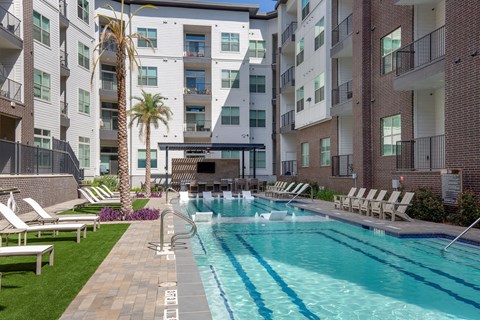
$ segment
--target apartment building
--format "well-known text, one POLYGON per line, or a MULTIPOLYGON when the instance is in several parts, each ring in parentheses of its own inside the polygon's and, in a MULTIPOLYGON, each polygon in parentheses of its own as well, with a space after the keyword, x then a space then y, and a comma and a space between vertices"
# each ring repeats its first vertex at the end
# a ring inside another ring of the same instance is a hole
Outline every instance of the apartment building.
MULTIPOLYGON (((142 90, 153 93, 159 93, 166 98, 165 104, 171 108, 173 116, 168 129, 162 125, 152 131, 151 145, 152 173, 156 177, 165 174, 166 155, 158 149, 158 142, 183 143, 260 143, 266 146, 265 150, 256 150, 256 176, 271 176, 273 170, 272 133, 272 92, 274 85, 272 69, 273 35, 277 32, 276 14, 258 14, 258 6, 249 5, 204 3, 185 1, 151 1, 158 9, 146 9, 137 13, 129 26, 128 33, 140 33, 149 38, 153 48, 145 41, 137 41, 138 56, 141 66, 128 72, 127 97, 141 97, 142 90)), ((115 47, 107 43, 97 72, 99 84, 98 104, 100 108, 100 169, 97 174, 116 173, 117 160, 117 112, 115 68, 115 47)), ((146 154, 144 142, 135 124, 129 132, 130 168, 134 186, 143 180, 146 154)), ((209 157, 216 158, 242 158, 240 151, 213 151, 209 153, 192 150, 169 152, 169 158, 209 157)), ((245 174, 252 174, 254 155, 247 153, 244 160, 245 174)), ((133 1, 125 7, 125 13, 128 17, 142 5, 133 1)), ((112 12, 104 8, 104 2, 96 1, 96 12, 111 16, 112 12)), ((96 34, 98 40, 106 22, 99 19, 96 34)), ((118 2, 109 2, 118 10, 120 6, 118 2)), ((135 104, 137 100, 129 100, 127 108, 135 104)))

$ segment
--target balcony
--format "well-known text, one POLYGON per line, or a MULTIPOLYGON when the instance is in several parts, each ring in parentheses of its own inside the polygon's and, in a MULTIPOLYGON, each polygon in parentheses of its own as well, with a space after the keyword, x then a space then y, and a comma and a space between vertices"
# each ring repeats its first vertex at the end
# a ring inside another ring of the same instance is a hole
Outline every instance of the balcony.
POLYGON ((186 41, 184 49, 184 65, 187 67, 208 68, 211 63, 211 51, 210 47, 206 46, 205 42, 191 41, 186 41))
POLYGON ((101 74, 101 87, 99 91, 100 95, 101 100, 113 101, 117 101, 117 84, 116 73, 107 71, 102 71, 101 74))
POLYGON ((211 101, 212 97, 211 84, 203 83, 201 84, 197 84, 197 85, 193 87, 187 86, 184 87, 184 100, 187 101, 191 102, 198 101, 211 101))
POLYGON ((297 22, 291 22, 283 32, 281 36, 282 52, 286 53, 289 52, 294 52, 295 46, 295 32, 298 26, 297 22))
POLYGON ((336 88, 332 89, 332 105, 331 114, 332 116, 351 115, 352 113, 352 99, 353 93, 352 84, 352 80, 349 81, 342 84, 336 88))
POLYGON ((394 80, 394 89, 399 91, 433 89, 444 87, 445 67, 445 26, 443 26, 400 49, 396 53, 396 73, 397 77, 394 80))
POLYGON ((65 0, 59 0, 59 17, 60 27, 63 28, 68 28, 69 24, 69 21, 67 15, 67 1, 65 0))
POLYGON ((352 57, 352 42, 353 20, 353 14, 351 14, 346 18, 338 25, 332 30, 332 46, 330 54, 332 58, 352 57))
POLYGON ((332 168, 332 176, 337 177, 348 177, 352 175, 353 171, 353 155, 349 154, 350 155, 346 155, 332 156, 331 166, 332 168))
POLYGON ((67 128, 70 127, 70 120, 68 116, 68 103, 64 101, 60 101, 60 125, 67 128))
POLYGON ((295 67, 291 67, 281 75, 280 83, 281 87, 281 91, 279 92, 284 93, 291 92, 294 90, 295 86, 295 67))
POLYGON ((69 77, 70 75, 70 70, 68 66, 68 55, 64 50, 60 50, 60 55, 61 77, 69 77))
POLYGON ((281 120, 280 133, 283 134, 291 132, 295 130, 295 112, 296 111, 292 110, 281 115, 281 120))
POLYGON ((418 170, 429 171, 443 169, 445 168, 445 136, 443 135, 429 137, 417 138, 413 140, 405 141, 398 141, 396 147, 396 164, 397 170, 418 170))
POLYGON ((281 164, 282 165, 281 174, 285 176, 296 176, 297 174, 297 161, 295 160, 290 160, 286 161, 282 161, 281 164))
POLYGON ((103 63, 107 63, 112 64, 116 63, 116 55, 117 47, 116 43, 112 40, 109 40, 101 44, 102 55, 100 61, 103 63))
POLYGON ((0 7, 0 49, 17 49, 21 50, 23 47, 23 41, 21 37, 20 25, 21 21, 12 14, 6 10, 2 7, 0 7))
POLYGON ((211 120, 197 120, 195 121, 186 121, 184 124, 184 139, 190 139, 190 142, 195 142, 193 141, 203 142, 199 140, 209 140, 211 137, 211 120))
POLYGON ((12 100, 19 102, 22 102, 21 97, 21 89, 22 85, 19 83, 4 77, 0 76, 0 98, 4 98, 12 100))

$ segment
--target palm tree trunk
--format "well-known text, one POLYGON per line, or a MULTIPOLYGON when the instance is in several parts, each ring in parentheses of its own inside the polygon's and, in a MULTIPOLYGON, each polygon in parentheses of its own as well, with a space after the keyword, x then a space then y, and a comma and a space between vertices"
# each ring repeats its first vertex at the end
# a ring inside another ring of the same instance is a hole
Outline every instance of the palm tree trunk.
POLYGON ((146 163, 145 184, 145 193, 147 198, 150 197, 151 183, 151 169, 150 140, 150 120, 146 125, 146 139, 145 137, 146 143, 146 163))
POLYGON ((116 54, 117 64, 116 68, 117 82, 118 112, 118 163, 119 169, 118 171, 120 183, 120 199, 122 212, 127 215, 132 212, 132 205, 130 195, 130 181, 129 174, 128 151, 127 113, 126 110, 126 70, 125 61, 126 57, 124 44, 119 44, 116 54))

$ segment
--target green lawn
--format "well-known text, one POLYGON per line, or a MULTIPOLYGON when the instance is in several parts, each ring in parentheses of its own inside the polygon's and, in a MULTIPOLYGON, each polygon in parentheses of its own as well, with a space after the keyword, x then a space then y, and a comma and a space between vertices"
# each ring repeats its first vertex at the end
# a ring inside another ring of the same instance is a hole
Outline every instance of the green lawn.
MULTIPOLYGON (((81 207, 74 211, 75 210, 67 210, 57 214, 95 214, 99 213, 99 212, 103 206, 107 206, 109 205, 87 205, 89 206, 81 207)), ((145 207, 149 200, 150 199, 142 198, 141 199, 137 199, 132 202, 132 204, 133 210, 137 210, 141 209, 145 207)), ((113 206, 109 206, 111 207, 115 209, 118 209, 120 205, 118 204, 114 204, 113 206)))
MULTIPOLYGON (((108 254, 129 226, 128 224, 104 224, 94 234, 90 226, 86 239, 82 238, 80 244, 76 243, 76 233, 70 232, 62 232, 56 237, 46 234, 39 238, 30 232, 28 244, 53 244, 55 252, 54 266, 48 266, 48 254, 43 257, 42 275, 35 275, 35 265, 36 257, 18 257, 0 258, 0 270, 3 274, 0 295, 0 319, 58 319, 108 254)), ((9 245, 15 245, 17 240, 12 237, 9 245)))

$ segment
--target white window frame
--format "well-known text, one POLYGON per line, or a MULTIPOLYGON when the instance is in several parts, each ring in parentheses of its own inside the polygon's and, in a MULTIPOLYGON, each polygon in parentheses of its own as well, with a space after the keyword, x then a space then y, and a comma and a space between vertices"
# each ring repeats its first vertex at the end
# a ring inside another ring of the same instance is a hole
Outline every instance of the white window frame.
POLYGON ((157 29, 155 28, 148 28, 142 27, 144 28, 137 28, 137 33, 142 35, 146 38, 150 40, 150 42, 147 41, 143 39, 138 39, 137 42, 137 46, 140 48, 157 48, 157 36, 158 38, 157 29), (155 33, 155 37, 149 35, 154 32, 155 33))
POLYGON ((396 51, 401 48, 401 26, 390 33, 381 38, 381 74, 388 74, 396 69, 396 51), (390 48, 385 48, 387 41, 390 41, 390 48), (398 37, 398 42, 394 43, 395 41, 394 37, 398 37), (388 64, 385 63, 388 59, 390 63, 388 64))
POLYGON ((138 86, 158 87, 158 71, 157 67, 149 66, 142 66, 138 68, 139 75, 138 73, 138 86), (148 74, 150 70, 155 70, 155 77, 150 77, 148 74), (154 79, 154 83, 149 83, 149 82, 154 79))
POLYGON ((382 118, 381 121, 381 156, 396 156, 396 142, 401 140, 401 114, 391 116, 382 118), (397 118, 399 121, 399 127, 398 131, 395 131, 394 122, 397 118), (390 151, 385 152, 385 146, 390 144, 391 148, 390 151), (384 143, 388 140, 388 144, 384 143))
POLYGON ((79 88, 78 95, 78 112, 85 114, 90 114, 90 92, 79 88))
POLYGON ((79 136, 79 141, 78 139, 79 147, 79 155, 79 159, 80 167, 83 168, 90 168, 91 162, 91 151, 90 138, 86 137, 83 137, 79 136))
POLYGON ((231 126, 239 126, 240 124, 240 107, 234 106, 223 106, 221 110, 221 123, 222 125, 231 126), (238 110, 238 116, 232 116, 231 113, 233 109, 238 110), (227 115, 223 115, 224 110, 228 109, 227 108, 230 110, 230 115, 226 116, 227 115), (232 119, 236 119, 234 118, 238 118, 238 123, 232 123, 232 119), (229 123, 225 122, 224 121, 224 117, 228 117, 229 119, 229 123))
POLYGON ((88 70, 90 70, 90 48, 86 45, 79 41, 78 44, 78 65, 88 70))
POLYGON ((224 52, 239 52, 240 50, 240 35, 239 33, 229 32, 222 32, 221 35, 221 51, 224 52), (235 42, 233 38, 232 40, 232 35, 236 35, 238 42, 235 42), (224 41, 224 35, 228 35, 228 41, 224 41), (227 48, 229 49, 224 49, 224 45, 229 47, 227 48), (236 50, 235 48, 235 43, 237 46, 236 50))
POLYGON ((47 18, 38 12, 37 11, 33 11, 33 30, 34 28, 33 36, 35 40, 49 47, 50 47, 51 36, 50 35, 50 19, 47 18), (35 22, 35 15, 38 15, 40 25, 36 25, 35 22), (38 33, 39 38, 35 37, 36 32, 37 33, 38 33), (46 23, 45 30, 44 27, 44 23, 46 23))
POLYGON ((221 74, 222 80, 221 78, 222 85, 222 89, 240 88, 240 70, 231 70, 223 69, 221 70, 221 74), (228 73, 228 77, 224 79, 224 73, 228 73), (233 73, 237 73, 235 77, 231 77, 233 73), (227 86, 224 86, 224 82, 227 82, 227 86))
POLYGON ((249 52, 248 50, 249 57, 254 58, 265 58, 266 56, 266 41, 264 40, 250 40, 249 43, 249 52), (263 49, 259 49, 259 44, 262 43, 263 45, 263 49), (252 46, 253 44, 253 48, 252 46))
POLYGON ((85 22, 85 23, 89 24, 89 9, 90 11, 89 1, 87 0, 77 0, 77 14, 78 18, 85 22))
POLYGON ((324 138, 320 140, 320 166, 330 166, 331 164, 331 142, 329 136, 328 138, 324 138))
POLYGON ((316 104, 325 100, 325 75, 326 74, 322 73, 314 79, 314 100, 316 104))
POLYGON ((51 76, 50 74, 37 69, 34 69, 34 97, 45 101, 51 101, 51 76), (35 83, 35 80, 37 73, 41 78, 40 84, 35 83), (40 90, 40 94, 39 96, 35 93, 35 89, 40 90), (48 83, 43 82, 48 75, 48 83))
POLYGON ((309 167, 309 143, 307 142, 305 142, 301 144, 301 163, 303 168, 305 168, 309 167))
POLYGON ((249 87, 250 93, 266 93, 266 76, 262 75, 250 75, 250 85, 249 87), (258 79, 263 79, 263 84, 257 82, 259 82, 258 79), (262 87, 263 85, 263 91, 261 91, 262 87))

